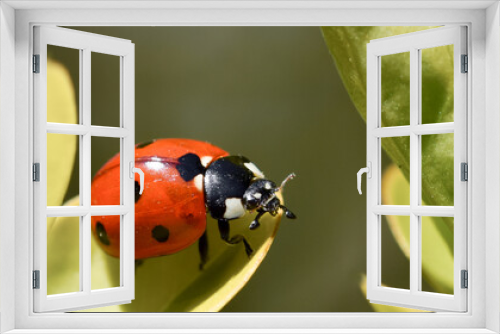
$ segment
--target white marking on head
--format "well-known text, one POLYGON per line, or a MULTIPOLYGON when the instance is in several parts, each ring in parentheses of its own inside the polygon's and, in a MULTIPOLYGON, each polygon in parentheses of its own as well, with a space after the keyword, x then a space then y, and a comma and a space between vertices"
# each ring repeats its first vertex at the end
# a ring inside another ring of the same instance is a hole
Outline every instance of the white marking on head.
POLYGON ((213 157, 209 156, 204 156, 199 160, 201 160, 201 164, 205 167, 207 167, 209 163, 213 160, 213 157))
POLYGON ((195 186, 199 191, 203 191, 203 176, 202 174, 198 174, 193 180, 195 186))
POLYGON ((263 173, 256 165, 251 162, 247 162, 249 163, 244 163, 244 166, 250 170, 256 176, 254 177, 261 178, 265 178, 264 174, 263 173))
POLYGON ((224 214, 224 218, 229 219, 233 219, 238 218, 243 216, 246 212, 243 206, 241 199, 237 198, 227 198, 225 202, 226 209, 224 214))
POLYGON ((262 195, 261 193, 255 193, 254 196, 254 198, 259 199, 263 196, 262 195))
POLYGON ((272 186, 270 182, 266 182, 264 186, 265 188, 265 189, 269 190, 272 189, 272 186))

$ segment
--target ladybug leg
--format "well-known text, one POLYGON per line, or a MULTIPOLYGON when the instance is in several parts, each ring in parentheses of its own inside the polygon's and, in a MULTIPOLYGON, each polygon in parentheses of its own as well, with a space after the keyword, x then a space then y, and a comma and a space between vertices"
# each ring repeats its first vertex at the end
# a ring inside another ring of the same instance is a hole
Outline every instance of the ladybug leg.
POLYGON ((251 230, 254 230, 258 228, 260 225, 259 219, 266 213, 266 211, 258 210, 258 213, 254 220, 253 220, 249 226, 250 231, 251 230))
POLYGON ((218 225, 221 239, 225 241, 227 243, 231 245, 234 245, 239 243, 242 242, 244 243, 246 254, 247 252, 248 257, 251 257, 253 250, 244 236, 240 235, 236 235, 230 238, 229 235, 230 235, 230 231, 229 220, 227 219, 222 218, 218 220, 218 225))
POLYGON ((208 241, 206 229, 205 231, 198 241, 198 246, 200 255, 200 259, 199 270, 203 270, 206 263, 207 263, 208 257, 208 241))
POLYGON ((292 219, 296 219, 296 215, 292 212, 288 210, 289 209, 284 206, 285 205, 280 205, 280 208, 285 211, 285 214, 287 218, 292 219))

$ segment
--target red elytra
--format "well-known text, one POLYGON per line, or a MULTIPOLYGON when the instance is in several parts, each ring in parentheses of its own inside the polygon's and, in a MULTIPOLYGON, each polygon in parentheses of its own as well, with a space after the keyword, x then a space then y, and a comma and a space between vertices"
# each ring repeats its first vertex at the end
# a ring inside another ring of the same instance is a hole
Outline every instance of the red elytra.
MULTIPOLYGON (((137 145, 135 151, 135 167, 142 169, 145 175, 144 186, 144 192, 135 203, 135 259, 141 259, 164 255, 172 254, 186 248, 198 240, 206 230, 206 211, 204 193, 199 184, 195 186, 195 180, 185 182, 175 167, 177 159, 188 153, 193 153, 199 156, 203 162, 210 162, 229 154, 225 151, 209 143, 190 139, 159 139, 149 143, 137 145)), ((119 176, 119 153, 104 165, 97 173, 92 181, 91 194, 91 205, 120 205, 119 176)), ((104 250, 112 256, 119 257, 120 253, 120 216, 92 216, 92 232, 104 250)), ((139 177, 136 173, 136 182, 139 182, 139 177)))

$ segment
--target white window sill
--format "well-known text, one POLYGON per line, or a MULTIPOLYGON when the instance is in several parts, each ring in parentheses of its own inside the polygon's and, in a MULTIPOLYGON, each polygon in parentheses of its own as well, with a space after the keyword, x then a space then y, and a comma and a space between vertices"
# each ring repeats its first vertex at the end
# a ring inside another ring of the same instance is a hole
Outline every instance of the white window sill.
POLYGON ((295 334, 338 334, 342 333, 349 334, 364 334, 373 333, 396 334, 416 334, 420 333, 425 334, 475 334, 496 333, 486 329, 153 329, 145 330, 131 329, 127 330, 121 329, 109 329, 105 330, 93 329, 57 329, 53 330, 49 329, 40 330, 36 329, 19 329, 6 332, 5 334, 98 334, 203 334, 230 334, 235 333, 250 334, 282 334, 286 333, 295 334))

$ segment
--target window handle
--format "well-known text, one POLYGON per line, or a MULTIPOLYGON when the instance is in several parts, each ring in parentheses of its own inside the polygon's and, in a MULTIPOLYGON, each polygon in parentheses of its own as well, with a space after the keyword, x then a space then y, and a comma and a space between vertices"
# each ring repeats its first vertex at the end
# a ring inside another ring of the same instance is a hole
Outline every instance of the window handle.
POLYGON ((141 196, 144 190, 144 172, 139 168, 134 167, 134 163, 133 161, 129 163, 130 169, 130 178, 133 179, 134 179, 134 173, 138 173, 140 178, 140 189, 139 193, 141 196))
POLYGON ((367 173, 367 178, 371 178, 371 162, 368 162, 368 166, 364 168, 361 168, 357 173, 357 188, 360 195, 362 194, 361 185, 362 174, 365 173, 367 173))

